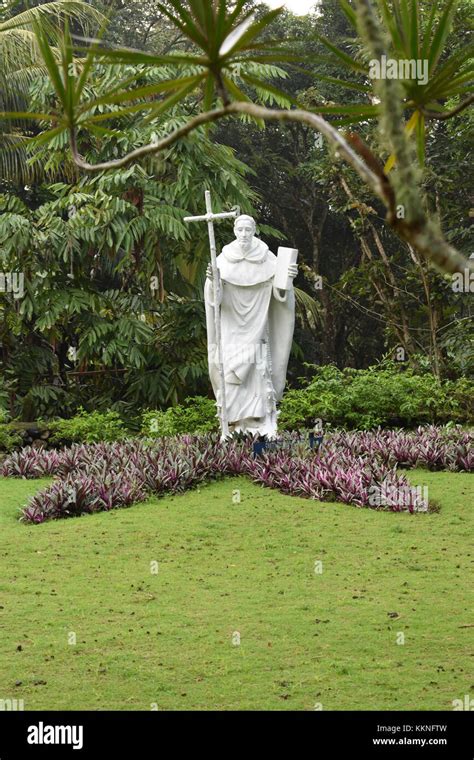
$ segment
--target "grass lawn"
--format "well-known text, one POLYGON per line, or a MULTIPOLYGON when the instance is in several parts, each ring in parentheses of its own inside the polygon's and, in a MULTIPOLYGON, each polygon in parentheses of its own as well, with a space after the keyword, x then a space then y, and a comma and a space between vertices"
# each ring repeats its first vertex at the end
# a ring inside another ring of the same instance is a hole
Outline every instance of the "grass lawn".
POLYGON ((24 699, 25 710, 46 709, 228 709, 313 710, 318 702, 324 710, 365 709, 452 710, 452 701, 473 692, 472 544, 472 475, 418 471, 410 472, 411 482, 429 486, 429 496, 441 504, 440 514, 397 514, 293 498, 255 485, 244 478, 227 479, 178 496, 154 499, 127 509, 29 527, 17 522, 18 507, 46 481, 0 479, 1 574, 0 585, 0 698, 24 699), (241 489, 241 503, 232 503, 234 489, 241 489), (322 561, 322 573, 315 572, 316 561, 322 561))

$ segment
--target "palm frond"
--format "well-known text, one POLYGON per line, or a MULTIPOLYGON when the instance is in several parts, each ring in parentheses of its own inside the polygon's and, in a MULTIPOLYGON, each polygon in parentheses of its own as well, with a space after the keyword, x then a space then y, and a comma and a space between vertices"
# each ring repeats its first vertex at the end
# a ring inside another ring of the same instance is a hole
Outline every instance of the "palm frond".
POLYGON ((54 20, 67 17, 76 21, 85 29, 91 29, 104 22, 105 18, 103 14, 95 8, 82 0, 53 0, 55 1, 33 7, 15 15, 0 21, 0 35, 11 30, 22 30, 26 27, 43 20, 52 18, 54 20))
POLYGON ((312 330, 322 323, 321 306, 314 298, 304 291, 294 286, 296 314, 304 321, 305 320, 312 330))

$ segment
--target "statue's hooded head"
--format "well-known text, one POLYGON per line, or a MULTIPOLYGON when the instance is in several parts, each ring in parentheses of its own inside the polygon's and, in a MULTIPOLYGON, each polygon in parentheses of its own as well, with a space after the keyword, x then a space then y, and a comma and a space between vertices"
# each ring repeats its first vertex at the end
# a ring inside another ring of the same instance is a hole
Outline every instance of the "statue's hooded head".
POLYGON ((251 249, 253 240, 256 230, 256 224, 253 218, 248 215, 241 215, 235 220, 234 227, 234 233, 241 249, 243 253, 247 252, 251 249))

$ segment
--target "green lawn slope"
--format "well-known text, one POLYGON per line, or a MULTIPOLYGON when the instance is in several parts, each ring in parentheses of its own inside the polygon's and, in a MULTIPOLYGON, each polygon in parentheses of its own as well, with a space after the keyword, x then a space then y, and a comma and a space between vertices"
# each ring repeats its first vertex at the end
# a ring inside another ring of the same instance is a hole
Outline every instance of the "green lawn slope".
POLYGON ((385 512, 293 498, 255 485, 245 478, 228 479, 180 495, 151 500, 128 509, 32 526, 18 522, 18 508, 47 481, 0 479, 0 699, 23 699, 25 709, 168 710, 236 710, 452 709, 452 701, 473 692, 472 633, 472 478, 469 474, 410 472, 411 482, 429 487, 429 496, 441 505, 440 513, 411 515, 385 512))

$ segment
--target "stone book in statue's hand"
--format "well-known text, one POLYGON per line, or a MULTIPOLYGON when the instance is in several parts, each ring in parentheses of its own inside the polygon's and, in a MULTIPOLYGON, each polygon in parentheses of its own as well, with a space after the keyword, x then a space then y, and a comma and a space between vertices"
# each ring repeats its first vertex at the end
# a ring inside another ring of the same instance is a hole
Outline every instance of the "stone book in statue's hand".
POLYGON ((296 275, 297 271, 297 265, 298 249, 290 248, 280 246, 278 249, 276 267, 273 284, 277 288, 281 290, 291 290, 293 279, 296 275))

